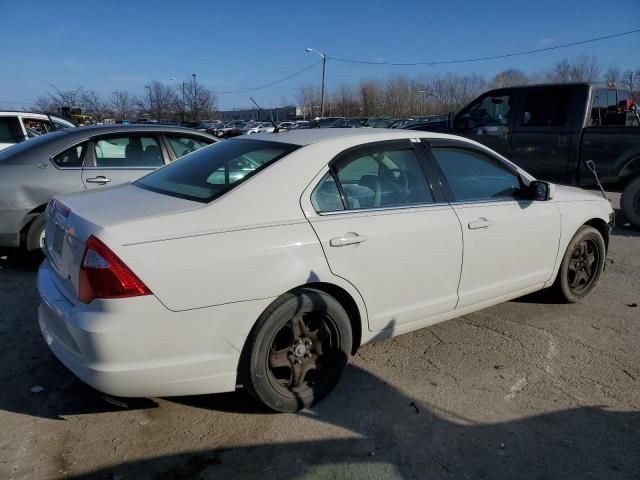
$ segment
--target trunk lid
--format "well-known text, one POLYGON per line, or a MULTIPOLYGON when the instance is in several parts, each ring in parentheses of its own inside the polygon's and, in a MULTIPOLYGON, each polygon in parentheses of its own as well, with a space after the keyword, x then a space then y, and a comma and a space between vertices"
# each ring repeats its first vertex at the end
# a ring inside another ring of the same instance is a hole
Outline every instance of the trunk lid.
POLYGON ((55 281, 60 292, 72 303, 78 303, 79 285, 79 272, 85 249, 85 243, 89 236, 98 232, 106 226, 138 219, 179 212, 201 207, 200 203, 175 198, 145 190, 129 184, 95 191, 76 193, 54 198, 46 208, 47 222, 45 232, 45 254, 55 274, 55 281))

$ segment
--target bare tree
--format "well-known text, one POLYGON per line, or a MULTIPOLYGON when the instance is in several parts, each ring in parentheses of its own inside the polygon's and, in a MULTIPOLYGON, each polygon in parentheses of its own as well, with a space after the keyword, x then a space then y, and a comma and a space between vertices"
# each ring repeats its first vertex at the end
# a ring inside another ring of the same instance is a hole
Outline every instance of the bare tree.
POLYGON ((81 87, 81 92, 79 100, 81 109, 84 114, 91 116, 93 120, 101 121, 110 114, 108 105, 96 91, 92 89, 85 89, 81 87))
POLYGON ((127 120, 134 110, 134 102, 128 91, 124 90, 117 90, 112 93, 110 100, 110 105, 114 113, 115 117, 119 120, 127 120))
POLYGON ((571 81, 585 81, 590 82, 598 80, 600 70, 597 59, 592 56, 583 55, 574 59, 570 72, 571 81))
POLYGON ((548 76, 549 80, 556 82, 569 82, 571 78, 571 74, 572 68, 567 58, 557 63, 553 66, 551 71, 548 76))
POLYGON ((366 81, 361 81, 358 89, 359 101, 362 107, 362 114, 366 116, 383 115, 382 106, 383 93, 379 82, 372 80, 364 80, 366 81))
POLYGON ((159 120, 164 119, 173 113, 176 103, 176 95, 173 88, 159 81, 155 80, 145 87, 146 91, 144 96, 137 99, 138 106, 140 111, 147 114, 152 118, 159 120))
POLYGON ((343 84, 335 91, 330 96, 331 110, 333 114, 344 116, 354 116, 360 114, 361 106, 356 93, 351 85, 343 84))
POLYGON ((515 86, 527 85, 530 82, 526 73, 522 71, 517 69, 512 68, 500 72, 496 74, 493 78, 491 82, 491 88, 503 88, 515 86))
POLYGON ((609 66, 604 75, 604 78, 606 82, 617 82, 621 80, 622 78, 621 72, 619 67, 617 66, 609 66))
POLYGON ((191 120, 196 121, 212 116, 216 109, 216 96, 211 90, 198 83, 196 77, 192 75, 192 78, 183 82, 179 91, 176 96, 179 105, 183 105, 183 99, 185 107, 188 106, 191 120), (184 100, 182 97, 184 91, 184 100))
POLYGON ((302 110, 302 116, 306 119, 315 117, 317 112, 319 115, 320 101, 321 97, 320 88, 309 85, 301 85, 298 90, 296 98, 302 110))

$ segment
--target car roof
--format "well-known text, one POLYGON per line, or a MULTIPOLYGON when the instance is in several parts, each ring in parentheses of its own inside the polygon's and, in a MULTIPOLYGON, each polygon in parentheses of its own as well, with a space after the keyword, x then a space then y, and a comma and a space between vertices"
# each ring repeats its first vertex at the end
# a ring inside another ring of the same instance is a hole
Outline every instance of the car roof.
POLYGON ((231 141, 260 140, 271 141, 291 144, 300 146, 304 146, 315 143, 341 138, 349 138, 357 141, 361 140, 365 142, 368 137, 376 137, 385 136, 390 140, 396 139, 417 138, 449 138, 449 136, 430 132, 420 132, 400 129, 385 131, 385 129, 372 129, 364 128, 360 129, 344 128, 318 128, 316 129, 297 129, 282 131, 275 133, 260 133, 249 136, 242 136, 231 139, 231 141))
POLYGON ((20 111, 0 111, 0 117, 11 116, 31 116, 38 117, 44 119, 48 118, 46 114, 32 112, 20 111))
POLYGON ((115 125, 95 125, 65 129, 63 130, 71 135, 78 136, 96 135, 114 133, 148 132, 171 133, 175 133, 188 134, 207 137, 213 139, 217 138, 207 133, 184 127, 165 125, 141 124, 117 124, 115 125))

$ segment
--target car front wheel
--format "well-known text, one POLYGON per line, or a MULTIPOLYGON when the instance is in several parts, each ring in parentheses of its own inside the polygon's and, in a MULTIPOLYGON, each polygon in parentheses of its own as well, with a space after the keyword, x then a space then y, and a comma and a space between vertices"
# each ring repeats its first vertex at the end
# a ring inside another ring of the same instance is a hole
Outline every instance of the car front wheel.
POLYGON ((242 356, 239 374, 245 388, 259 401, 270 409, 281 412, 293 412, 309 407, 327 395, 336 385, 347 363, 352 344, 352 331, 347 313, 338 301, 324 292, 305 288, 285 294, 273 302, 261 316, 249 335, 242 356))
POLYGON ((563 299, 570 303, 578 302, 588 295, 595 287, 604 268, 606 252, 604 240, 601 233, 595 228, 584 225, 579 229, 570 242, 564 255, 554 287, 563 299))

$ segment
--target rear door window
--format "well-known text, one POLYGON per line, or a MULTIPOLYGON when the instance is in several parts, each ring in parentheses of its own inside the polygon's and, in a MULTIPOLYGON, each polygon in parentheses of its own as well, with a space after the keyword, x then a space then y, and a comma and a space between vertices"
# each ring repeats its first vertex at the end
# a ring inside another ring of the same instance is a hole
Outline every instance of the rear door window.
POLYGON ((83 164, 87 149, 87 142, 83 143, 68 149, 52 158, 52 160, 59 168, 78 168, 83 166, 83 164))
POLYGON ((17 117, 0 117, 0 143, 18 143, 24 141, 25 139, 20 123, 17 117))
POLYGON ((525 103, 521 124, 524 127, 557 127, 566 124, 570 90, 567 88, 545 88, 543 89, 533 89, 528 91, 525 103))
POLYGON ((205 142, 204 140, 187 136, 166 136, 167 139, 175 155, 176 159, 200 149, 210 144, 212 142, 205 142))
POLYGON ((157 138, 152 136, 120 136, 116 137, 101 138, 94 140, 94 150, 96 167, 103 168, 134 167, 149 168, 158 167, 164 165, 162 152, 157 138))

